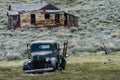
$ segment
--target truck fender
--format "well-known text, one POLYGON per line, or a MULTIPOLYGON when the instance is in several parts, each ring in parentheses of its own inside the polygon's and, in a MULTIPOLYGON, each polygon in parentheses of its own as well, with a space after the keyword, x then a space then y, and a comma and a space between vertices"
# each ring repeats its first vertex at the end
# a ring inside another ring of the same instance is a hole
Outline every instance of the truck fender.
POLYGON ((31 65, 29 64, 31 64, 31 60, 29 59, 30 60, 25 60, 25 62, 23 64, 23 70, 30 70, 31 69, 31 65))
POLYGON ((55 69, 53 70, 56 70, 58 65, 58 60, 54 57, 50 59, 52 67, 55 69))

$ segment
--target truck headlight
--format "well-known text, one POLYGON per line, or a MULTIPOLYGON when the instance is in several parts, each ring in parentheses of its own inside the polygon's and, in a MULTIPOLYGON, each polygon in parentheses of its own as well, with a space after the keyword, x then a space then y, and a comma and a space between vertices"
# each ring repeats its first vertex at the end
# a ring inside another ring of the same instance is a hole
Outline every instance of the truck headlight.
POLYGON ((44 60, 47 62, 51 59, 48 57, 44 60))

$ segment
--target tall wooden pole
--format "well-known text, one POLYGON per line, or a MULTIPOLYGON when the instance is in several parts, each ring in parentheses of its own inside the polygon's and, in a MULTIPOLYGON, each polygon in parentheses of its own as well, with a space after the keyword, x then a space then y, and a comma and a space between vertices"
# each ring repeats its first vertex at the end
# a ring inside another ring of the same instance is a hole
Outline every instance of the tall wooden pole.
POLYGON ((43 1, 41 0, 41 4, 43 1))

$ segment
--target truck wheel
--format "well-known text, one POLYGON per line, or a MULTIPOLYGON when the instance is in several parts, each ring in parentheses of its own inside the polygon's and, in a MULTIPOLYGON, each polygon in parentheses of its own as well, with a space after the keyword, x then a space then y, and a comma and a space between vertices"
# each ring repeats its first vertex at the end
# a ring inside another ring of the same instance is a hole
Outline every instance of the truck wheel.
POLYGON ((63 57, 61 63, 61 69, 64 70, 66 65, 66 61, 63 57))
POLYGON ((31 68, 30 64, 26 64, 28 65, 23 65, 23 70, 31 70, 31 68))
POLYGON ((31 65, 32 64, 27 62, 29 61, 25 61, 23 65, 23 70, 31 70, 32 69, 31 65))
POLYGON ((57 63, 53 64, 55 65, 52 64, 53 68, 53 71, 56 71, 57 67, 57 63))
POLYGON ((51 61, 51 65, 53 68, 53 70, 51 71, 56 71, 58 65, 57 60, 56 58, 52 58, 51 61))

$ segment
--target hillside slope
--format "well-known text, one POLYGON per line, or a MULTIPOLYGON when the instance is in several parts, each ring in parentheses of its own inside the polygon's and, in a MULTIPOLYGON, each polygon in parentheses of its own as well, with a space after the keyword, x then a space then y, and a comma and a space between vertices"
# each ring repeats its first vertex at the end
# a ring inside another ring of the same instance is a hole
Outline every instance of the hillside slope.
MULTIPOLYGON (((34 40, 48 40, 46 39, 52 40, 56 40, 60 42, 62 46, 63 41, 67 39, 69 40, 69 49, 68 47, 69 52, 73 54, 75 53, 80 54, 83 52, 97 52, 101 51, 100 44, 101 46, 101 42, 105 43, 105 44, 109 49, 111 51, 116 51, 120 50, 120 43, 119 45, 120 39, 120 29, 119 31, 120 25, 120 1, 118 0, 45 0, 46 2, 50 2, 64 10, 79 17, 79 27, 71 27, 70 29, 62 27, 56 28, 50 30, 46 28, 22 30, 23 29, 15 30, 7 30, 6 26, 7 26, 7 14, 8 3, 0 3, 0 47, 0 55, 5 56, 2 54, 5 54, 7 56, 11 56, 11 53, 18 57, 25 52, 26 46, 26 42, 30 42, 34 40)), ((25 3, 32 3, 33 1, 31 0, 21 0, 25 3)), ((34 3, 35 2, 40 0, 34 0, 34 3)))

